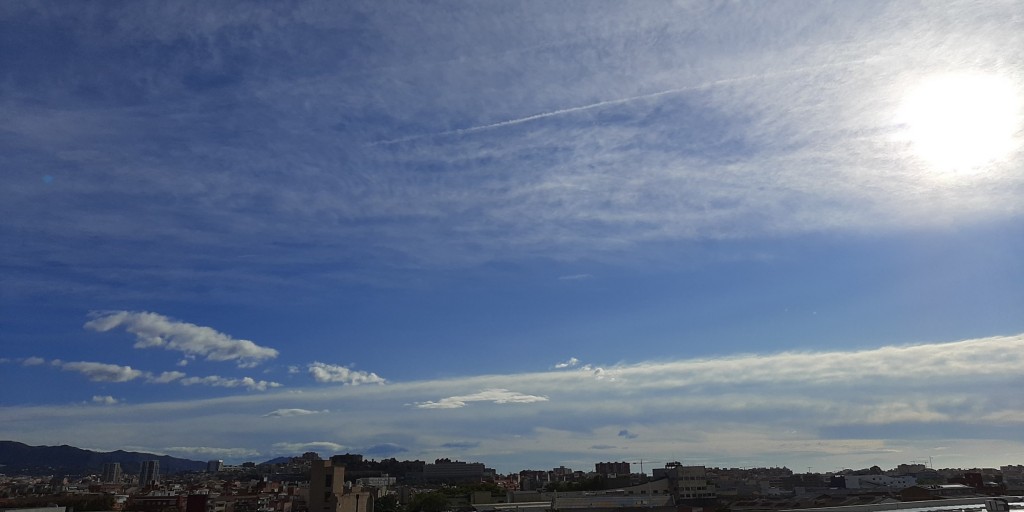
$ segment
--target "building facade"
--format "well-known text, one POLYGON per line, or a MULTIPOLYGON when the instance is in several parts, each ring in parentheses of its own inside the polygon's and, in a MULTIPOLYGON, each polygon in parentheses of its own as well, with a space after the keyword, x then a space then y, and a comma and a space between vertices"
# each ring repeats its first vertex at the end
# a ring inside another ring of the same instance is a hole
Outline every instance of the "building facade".
POLYGON ((102 468, 101 481, 104 483, 120 483, 122 478, 122 471, 120 463, 113 462, 111 463, 104 463, 102 468))
POLYGON ((669 492, 674 498, 677 504, 700 504, 709 503, 717 499, 717 492, 714 484, 709 481, 705 466, 684 466, 677 462, 667 463, 663 470, 654 470, 654 477, 664 476, 667 481, 669 492))
POLYGON ((850 489, 902 489, 917 485, 917 479, 913 476, 899 476, 895 477, 883 475, 846 475, 844 478, 845 488, 850 489))
POLYGON ((345 479, 345 465, 343 457, 333 457, 327 461, 313 461, 311 467, 308 506, 310 512, 369 512, 373 510, 374 497, 372 493, 363 491, 359 487, 346 488, 345 479))
POLYGON ((627 476, 631 474, 630 462, 600 462, 595 464, 595 472, 604 476, 627 476))
POLYGON ((140 473, 139 484, 142 487, 159 484, 160 480, 160 475, 159 460, 149 460, 147 461, 143 461, 140 473))
POLYGON ((446 459, 438 459, 432 464, 425 464, 423 473, 424 479, 429 482, 479 482, 487 478, 493 478, 495 473, 494 470, 486 468, 483 463, 469 463, 458 461, 453 461, 446 459))

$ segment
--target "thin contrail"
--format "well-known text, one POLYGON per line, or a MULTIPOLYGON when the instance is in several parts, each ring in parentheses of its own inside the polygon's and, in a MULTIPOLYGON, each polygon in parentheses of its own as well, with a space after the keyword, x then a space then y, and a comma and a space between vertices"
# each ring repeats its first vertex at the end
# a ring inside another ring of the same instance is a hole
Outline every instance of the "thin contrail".
POLYGON ((803 72, 842 65, 871 62, 878 59, 878 57, 867 58, 812 66, 808 66, 780 71, 754 74, 738 77, 717 80, 700 84, 676 88, 630 97, 603 101, 590 104, 551 111, 493 123, 465 128, 410 136, 369 143, 368 146, 390 145, 403 143, 426 138, 466 134, 529 122, 546 118, 608 106, 621 104, 639 100, 651 99, 663 96, 756 79, 803 72))

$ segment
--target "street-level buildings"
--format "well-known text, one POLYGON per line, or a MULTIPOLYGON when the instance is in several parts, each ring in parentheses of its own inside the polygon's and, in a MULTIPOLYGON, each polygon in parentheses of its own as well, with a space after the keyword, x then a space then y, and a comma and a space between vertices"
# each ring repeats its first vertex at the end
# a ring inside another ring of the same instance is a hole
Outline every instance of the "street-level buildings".
POLYGON ((363 490, 359 487, 346 488, 345 479, 345 464, 342 457, 332 457, 329 461, 313 461, 311 467, 308 505, 309 503, 309 512, 368 512, 373 510, 374 494, 363 490))

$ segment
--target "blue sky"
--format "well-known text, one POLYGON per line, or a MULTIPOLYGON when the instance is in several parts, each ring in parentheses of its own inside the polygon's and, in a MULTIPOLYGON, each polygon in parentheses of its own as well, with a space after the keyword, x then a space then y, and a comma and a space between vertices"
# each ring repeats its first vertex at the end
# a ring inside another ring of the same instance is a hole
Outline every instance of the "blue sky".
POLYGON ((108 450, 128 448, 199 459, 260 460, 307 451, 480 461, 504 471, 565 465, 581 470, 606 460, 685 461, 713 466, 886 467, 932 457, 936 466, 991 466, 1024 461, 1022 378, 1024 359, 1024 130, 1024 28, 1016 2, 536 2, 111 3, 17 2, 0 12, 0 180, 0 438, 108 450))

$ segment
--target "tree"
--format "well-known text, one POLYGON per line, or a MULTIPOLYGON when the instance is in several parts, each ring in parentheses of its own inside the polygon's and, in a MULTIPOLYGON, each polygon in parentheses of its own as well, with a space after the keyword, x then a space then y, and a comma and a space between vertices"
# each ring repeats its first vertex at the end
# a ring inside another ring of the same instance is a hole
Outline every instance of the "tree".
POLYGON ((407 512, 443 512, 448 510, 448 498, 446 494, 438 491, 420 493, 415 495, 408 504, 406 508, 407 512))
POLYGON ((400 505, 397 497, 393 495, 385 495, 376 500, 374 504, 374 512, 399 512, 400 508, 400 505))

